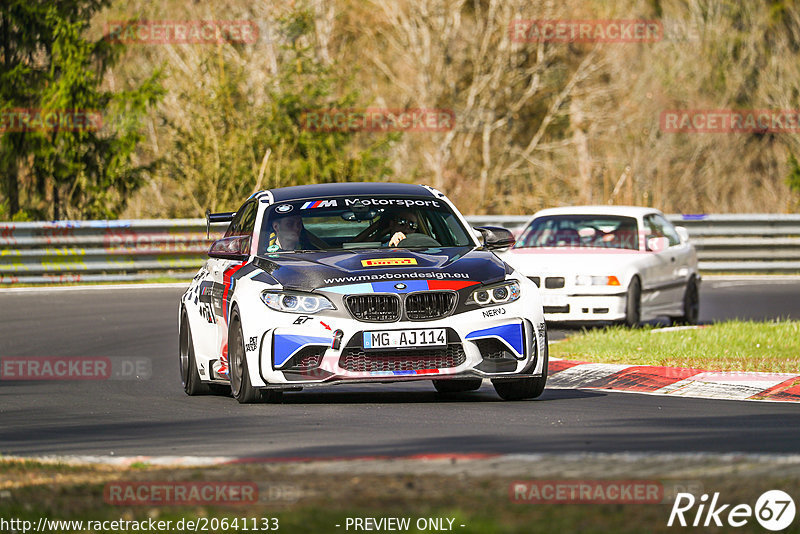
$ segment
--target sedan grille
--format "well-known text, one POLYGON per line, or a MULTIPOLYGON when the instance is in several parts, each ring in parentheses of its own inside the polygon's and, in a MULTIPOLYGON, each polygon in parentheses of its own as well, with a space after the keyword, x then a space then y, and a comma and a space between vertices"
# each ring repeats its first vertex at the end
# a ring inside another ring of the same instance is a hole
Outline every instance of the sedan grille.
POLYGON ((426 292, 410 294, 405 301, 406 309, 406 314, 409 320, 428 320, 437 319, 447 315, 452 311, 456 301, 456 297, 455 293, 443 291, 437 292, 426 292))
POLYGON ((399 298, 395 295, 354 295, 345 297, 345 302, 348 309, 353 317, 359 320, 370 322, 390 322, 397 321, 400 317, 400 307, 399 298))
POLYGON ((339 360, 339 366, 347 371, 356 372, 384 372, 435 369, 444 369, 456 367, 462 364, 467 360, 461 344, 453 343, 445 347, 436 349, 371 351, 365 351, 357 346, 345 349, 339 360))
POLYGON ((562 288, 565 286, 565 281, 564 277, 547 277, 545 280, 545 287, 549 289, 553 289, 562 288))

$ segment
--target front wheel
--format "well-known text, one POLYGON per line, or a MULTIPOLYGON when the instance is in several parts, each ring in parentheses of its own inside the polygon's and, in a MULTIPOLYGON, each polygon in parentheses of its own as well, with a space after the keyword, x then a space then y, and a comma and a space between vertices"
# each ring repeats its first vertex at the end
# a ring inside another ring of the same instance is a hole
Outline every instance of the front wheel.
POLYGON ((492 382, 497 393, 503 400, 512 401, 536 398, 540 396, 544 390, 548 376, 549 348, 547 342, 547 335, 545 335, 545 340, 544 361, 542 371, 542 376, 532 378, 510 379, 501 379, 493 380, 492 382))
POLYGON ((698 323, 699 317, 699 290, 696 278, 692 277, 689 281, 687 285, 683 300, 683 315, 677 318, 676 317, 676 322, 681 324, 694 325, 698 323))
POLYGON ((186 312, 184 311, 181 316, 181 322, 179 334, 179 361, 182 385, 186 394, 191 396, 208 394, 210 391, 209 386, 201 381, 197 368, 192 337, 186 312))
POLYGON ((234 316, 229 328, 229 338, 228 347, 229 367, 231 387, 231 392, 234 398, 241 404, 252 403, 261 401, 261 396, 260 391, 251 385, 241 326, 241 322, 238 316, 234 316))
POLYGON ((638 277, 633 277, 629 286, 626 298, 626 313, 624 321, 625 325, 629 327, 634 327, 639 325, 641 318, 641 283, 638 277))
POLYGON ((231 322, 229 330, 229 344, 228 349, 230 381, 230 391, 234 398, 241 404, 261 402, 277 403, 281 402, 283 392, 279 390, 260 390, 253 387, 251 383, 248 365, 245 350, 240 318, 237 314, 231 322))

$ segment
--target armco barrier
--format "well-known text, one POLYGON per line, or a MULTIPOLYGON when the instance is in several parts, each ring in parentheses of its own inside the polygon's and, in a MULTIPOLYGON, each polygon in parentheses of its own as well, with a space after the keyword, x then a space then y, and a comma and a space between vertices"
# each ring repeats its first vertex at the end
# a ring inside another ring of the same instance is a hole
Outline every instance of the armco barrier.
MULTIPOLYGON (((70 282, 116 281, 159 278, 189 279, 203 262, 211 240, 207 238, 205 219, 173 220, 62 221, 27 223, 0 223, 0 281, 1 285, 70 282)), ((212 239, 225 228, 219 227, 212 230, 212 239)))
MULTIPOLYGON (((800 273, 800 215, 764 214, 677 215, 666 215, 672 223, 686 228, 694 245, 697 249, 700 269, 705 272, 736 273, 800 273)), ((467 218, 474 226, 495 224, 519 231, 531 217, 521 216, 475 216, 467 218)))
MULTIPOLYGON (((205 259, 210 242, 224 231, 224 225, 212 227, 211 239, 206 238, 205 219, 167 220, 67 221, 24 223, 0 223, 0 285, 76 282, 114 281, 160 278, 188 280, 205 259)), ((738 272, 755 273, 800 272, 800 215, 749 214, 745 215, 670 215, 669 219, 675 224, 685 226, 698 250, 701 271, 710 272, 738 272)), ((473 226, 494 225, 519 231, 529 218, 525 216, 472 216, 467 218, 473 226)))

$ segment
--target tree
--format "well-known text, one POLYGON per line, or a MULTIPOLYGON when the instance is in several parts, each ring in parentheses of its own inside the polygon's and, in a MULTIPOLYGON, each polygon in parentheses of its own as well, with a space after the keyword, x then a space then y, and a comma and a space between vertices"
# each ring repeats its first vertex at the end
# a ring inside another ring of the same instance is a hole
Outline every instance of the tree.
POLYGON ((14 108, 31 108, 37 103, 36 93, 43 86, 46 76, 46 65, 37 59, 48 54, 47 45, 52 39, 52 34, 43 22, 45 12, 44 3, 33 3, 20 0, 0 3, 0 110, 3 114, 3 134, 0 138, 0 167, 4 176, 1 187, 5 198, 0 205, 0 216, 4 210, 12 217, 20 212, 19 163, 31 149, 31 141, 25 132, 11 131, 7 123, 14 108))
POLYGON ((390 175, 386 153, 398 135, 363 136, 351 131, 313 131, 304 127, 304 115, 310 110, 354 108, 358 102, 358 92, 333 86, 346 84, 339 68, 316 55, 314 18, 311 10, 293 9, 274 21, 274 28, 260 58, 274 56, 271 72, 254 72, 254 67, 262 64, 250 59, 253 49, 226 42, 206 49, 195 47, 183 49, 179 61, 173 58, 169 67, 186 69, 180 79, 174 79, 172 100, 160 109, 167 134, 161 138, 164 163, 161 169, 170 188, 191 201, 175 208, 166 207, 168 216, 184 216, 201 213, 206 209, 232 209, 255 190, 293 185, 332 182, 381 180, 390 175))
POLYGON ((787 179, 787 183, 791 191, 800 194, 800 165, 797 160, 793 154, 789 154, 788 160, 789 172, 787 179))
POLYGON ((147 110, 163 93, 157 70, 138 87, 117 92, 102 90, 103 74, 119 57, 121 46, 101 39, 92 43, 84 37, 92 16, 107 4, 108 0, 77 0, 58 2, 13 0, 2 7, 2 66, 0 72, 5 90, 2 95, 2 110, 23 110, 11 115, 16 121, 21 114, 30 124, 13 126, 3 134, 0 160, 6 173, 4 192, 8 197, 7 206, 8 214, 13 217, 22 209, 27 209, 36 217, 114 218, 124 206, 130 193, 140 185, 143 173, 151 170, 152 165, 135 165, 133 159, 137 144, 142 138, 139 125, 147 110), (23 206, 20 195, 23 175, 28 177, 27 205, 23 206))

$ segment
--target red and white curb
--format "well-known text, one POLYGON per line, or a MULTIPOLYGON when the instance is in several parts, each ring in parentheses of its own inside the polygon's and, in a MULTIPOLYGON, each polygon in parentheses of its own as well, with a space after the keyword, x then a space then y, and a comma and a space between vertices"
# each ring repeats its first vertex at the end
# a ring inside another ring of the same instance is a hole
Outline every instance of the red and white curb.
POLYGON ((613 390, 618 391, 714 399, 800 402, 800 374, 751 372, 715 372, 699 369, 593 363, 551 359, 549 363, 549 375, 547 387, 552 388, 613 390))

